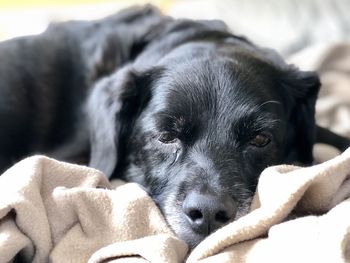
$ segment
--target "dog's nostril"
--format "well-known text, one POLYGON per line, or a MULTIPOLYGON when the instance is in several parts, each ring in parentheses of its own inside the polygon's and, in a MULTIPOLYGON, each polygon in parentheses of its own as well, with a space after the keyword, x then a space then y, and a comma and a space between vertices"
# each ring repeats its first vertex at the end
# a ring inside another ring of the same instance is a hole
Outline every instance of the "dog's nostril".
POLYGON ((230 216, 228 215, 226 211, 220 211, 216 213, 215 216, 215 221, 221 223, 225 223, 229 221, 230 220, 230 216))
POLYGON ((193 191, 188 194, 185 199, 182 207, 185 217, 193 231, 202 235, 207 235, 229 222, 235 216, 236 210, 235 205, 232 199, 228 196, 222 196, 211 194, 203 194, 193 191))
POLYGON ((202 212, 196 209, 192 209, 194 210, 190 210, 188 213, 188 215, 192 221, 196 221, 203 218, 203 216, 202 212))

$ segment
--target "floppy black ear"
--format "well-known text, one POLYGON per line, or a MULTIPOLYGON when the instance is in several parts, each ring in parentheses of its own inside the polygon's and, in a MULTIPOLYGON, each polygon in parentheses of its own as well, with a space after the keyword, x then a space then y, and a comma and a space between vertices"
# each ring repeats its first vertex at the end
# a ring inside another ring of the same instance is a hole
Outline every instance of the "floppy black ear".
POLYGON ((311 164, 313 160, 312 150, 315 139, 316 130, 315 119, 315 105, 320 86, 320 81, 318 75, 314 72, 304 71, 300 71, 295 68, 291 68, 283 78, 283 82, 288 91, 289 96, 286 100, 287 113, 289 117, 287 131, 288 136, 287 140, 286 155, 286 162, 297 162, 303 164, 311 164))
POLYGON ((151 95, 150 83, 152 79, 151 72, 142 73, 137 73, 128 66, 115 74, 98 82, 94 88, 88 100, 86 107, 90 138, 90 159, 89 166, 102 171, 106 176, 110 177, 115 169, 118 159, 118 151, 120 146, 119 139, 129 132, 135 120, 150 99, 151 95))

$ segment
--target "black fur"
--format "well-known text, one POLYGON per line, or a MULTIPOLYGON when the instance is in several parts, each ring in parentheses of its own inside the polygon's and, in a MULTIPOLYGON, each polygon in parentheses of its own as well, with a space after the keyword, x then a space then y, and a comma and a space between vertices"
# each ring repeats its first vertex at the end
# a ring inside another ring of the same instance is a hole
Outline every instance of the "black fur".
POLYGON ((314 72, 303 72, 287 64, 273 51, 258 47, 242 37, 232 35, 221 21, 202 21, 176 20, 160 15, 155 9, 148 8, 134 9, 96 22, 69 22, 52 26, 43 35, 13 40, 0 44, 0 56, 7 58, 0 63, 0 119, 4 129, 0 129, 0 170, 32 152, 43 152, 57 158, 73 161, 89 158, 91 166, 102 170, 106 175, 140 183, 150 194, 164 214, 171 228, 192 247, 196 246, 203 238, 221 226, 247 212, 260 173, 267 166, 284 163, 297 163, 307 165, 312 163, 312 148, 315 141, 316 129, 314 114, 320 81, 314 72))
POLYGON ((85 21, 72 21, 51 25, 43 34, 36 36, 21 37, 0 43, 0 120, 1 124, 0 133, 0 173, 12 164, 27 155, 35 153, 45 153, 57 158, 77 162, 87 162, 89 157, 89 135, 85 117, 84 102, 95 82, 127 63, 136 56, 147 42, 150 30, 159 26, 160 21, 165 22, 169 19, 164 17, 155 9, 151 7, 132 8, 101 20, 89 22, 85 21))

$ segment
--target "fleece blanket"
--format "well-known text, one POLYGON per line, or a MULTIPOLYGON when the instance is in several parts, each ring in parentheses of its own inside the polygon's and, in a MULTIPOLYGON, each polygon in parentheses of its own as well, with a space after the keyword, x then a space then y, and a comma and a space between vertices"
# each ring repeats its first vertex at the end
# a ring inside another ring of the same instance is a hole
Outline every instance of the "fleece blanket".
POLYGON ((350 198, 350 155, 350 149, 341 155, 321 164, 306 168, 285 165, 268 168, 262 173, 250 213, 216 231, 196 247, 187 257, 188 249, 184 242, 176 238, 166 224, 160 212, 149 196, 135 183, 118 183, 117 187, 111 185, 99 171, 85 167, 61 162, 42 156, 31 157, 18 163, 4 173, 0 178, 0 262, 12 262, 18 253, 25 262, 167 262, 281 262, 350 262, 350 198))

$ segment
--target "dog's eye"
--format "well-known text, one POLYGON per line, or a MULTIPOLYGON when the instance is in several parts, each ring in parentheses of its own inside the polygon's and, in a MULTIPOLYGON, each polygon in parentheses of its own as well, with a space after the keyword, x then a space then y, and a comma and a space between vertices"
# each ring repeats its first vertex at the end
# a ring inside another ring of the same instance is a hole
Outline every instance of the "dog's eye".
POLYGON ((163 134, 162 132, 158 138, 159 141, 166 144, 174 143, 175 142, 177 138, 175 134, 168 132, 163 132, 163 134))
POLYGON ((250 142, 251 145, 258 147, 263 147, 270 143, 271 140, 269 136, 265 134, 257 134, 250 142))

